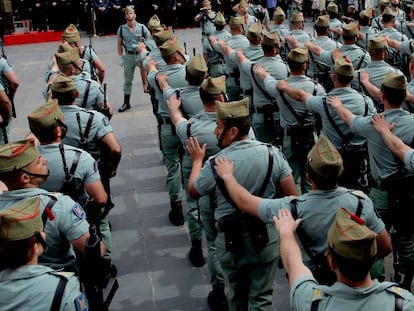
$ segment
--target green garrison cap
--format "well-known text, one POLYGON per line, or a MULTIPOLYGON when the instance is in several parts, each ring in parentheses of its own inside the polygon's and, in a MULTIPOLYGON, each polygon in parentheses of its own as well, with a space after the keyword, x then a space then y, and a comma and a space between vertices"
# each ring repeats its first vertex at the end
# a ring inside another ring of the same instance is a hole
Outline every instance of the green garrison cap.
POLYGON ((9 143, 8 144, 0 145, 0 172, 9 172, 20 169, 28 165, 37 159, 40 155, 36 147, 34 140, 24 140, 9 143))
POLYGON ((303 13, 299 12, 300 13, 295 13, 292 15, 291 22, 304 22, 304 18, 303 13))
POLYGON ((181 47, 177 37, 174 36, 166 41, 159 47, 161 54, 162 57, 165 57, 173 55, 175 53, 180 50, 181 47))
POLYGON ((273 32, 269 32, 265 33, 263 39, 262 44, 264 45, 273 47, 274 46, 278 46, 279 48, 280 42, 280 37, 277 31, 273 32))
POLYGON ((379 0, 379 5, 384 6, 382 7, 387 7, 388 5, 388 8, 391 4, 389 0, 379 0))
POLYGON ((245 117, 249 116, 249 100, 247 97, 239 101, 228 102, 224 102, 216 101, 215 102, 217 109, 217 118, 221 120, 228 120, 226 119, 245 117))
POLYGON ((249 5, 247 1, 246 0, 242 0, 239 2, 239 6, 243 7, 247 7, 249 5))
POLYGON ((153 38, 157 45, 161 45, 162 44, 173 37, 175 36, 171 27, 170 27, 167 28, 153 34, 153 38))
POLYGON ((343 56, 339 58, 338 58, 336 62, 335 61, 334 72, 336 73, 343 76, 353 76, 354 74, 354 69, 351 61, 348 57, 344 56, 343 56))
POLYGON ((306 48, 295 48, 290 51, 288 55, 288 59, 292 60, 299 63, 304 63, 308 61, 308 49, 306 48))
POLYGON ((201 54, 197 53, 189 62, 188 61, 186 67, 188 72, 194 77, 204 77, 208 70, 207 65, 204 58, 201 54))
POLYGON ((338 6, 335 2, 331 1, 327 6, 327 11, 333 13, 338 13, 338 6))
POLYGON ((20 201, 7 209, 0 211, 0 238, 7 241, 21 240, 33 236, 37 232, 43 231, 43 224, 40 211, 40 206, 41 200, 39 196, 35 196, 28 199, 20 201))
POLYGON ((78 62, 80 58, 79 52, 77 48, 73 48, 69 49, 67 50, 69 51, 57 53, 55 55, 56 60, 58 65, 66 65, 78 62))
POLYGON ((227 76, 223 75, 215 78, 209 77, 203 81, 202 85, 201 83, 201 88, 208 93, 214 95, 225 94, 226 92, 226 83, 225 85, 226 79, 226 77, 227 76))
POLYGON ((368 9, 361 11, 359 14, 359 15, 361 19, 364 18, 372 19, 373 17, 373 9, 368 9))
POLYGON ((64 32, 62 35, 63 40, 64 40, 69 43, 75 43, 79 41, 80 41, 80 35, 75 25, 71 24, 64 30, 64 32))
POLYGON ((343 170, 343 161, 341 155, 335 147, 326 136, 320 135, 319 139, 313 147, 308 154, 307 158, 308 164, 314 173, 323 178, 337 178, 342 174, 343 170))
POLYGON ((36 130, 46 129, 57 123, 57 120, 63 120, 64 116, 60 108, 57 100, 53 99, 46 103, 46 104, 39 107, 33 111, 28 115, 29 126, 32 132, 36 132, 36 130))
POLYGON ((74 90, 76 90, 76 87, 72 79, 62 74, 59 74, 55 79, 52 84, 51 87, 52 92, 59 93, 63 93, 68 92, 74 90))
POLYGON ((337 212, 335 219, 328 232, 327 239, 329 248, 339 255, 346 258, 360 261, 364 261, 375 257, 377 253, 377 247, 376 238, 377 234, 368 228, 363 220, 357 216, 351 213, 344 208, 340 208, 337 212))
POLYGON ((342 32, 342 36, 350 37, 358 35, 359 31, 359 23, 357 22, 352 22, 348 24, 346 24, 342 27, 343 31, 342 32))
POLYGON ((285 19, 286 15, 283 10, 279 5, 275 10, 273 14, 273 18, 274 20, 277 16, 279 18, 283 17, 283 21, 285 19))
POLYGON ((315 22, 315 25, 321 27, 329 27, 329 15, 320 15, 315 22))
POLYGON ((256 23, 252 23, 249 28, 246 36, 249 38, 260 38, 263 30, 262 26, 260 22, 254 22, 256 23))
POLYGON ((223 26, 227 23, 226 22, 224 15, 220 12, 219 11, 216 15, 214 22, 215 25, 219 26, 223 26))
POLYGON ((391 16, 396 17, 397 14, 389 7, 387 6, 384 10, 382 14, 384 15, 388 15, 391 16))
POLYGON ((385 36, 378 36, 371 39, 369 41, 368 48, 370 49, 383 50, 388 48, 388 44, 385 36))
POLYGON ((157 15, 153 15, 149 20, 147 25, 149 30, 152 31, 157 28, 161 27, 161 24, 159 19, 157 15))
POLYGON ((406 90, 407 83, 404 75, 399 75, 394 72, 395 71, 392 71, 388 72, 383 81, 382 84, 387 87, 400 90, 406 90))
POLYGON ((131 6, 126 6, 125 9, 125 14, 129 13, 133 12, 131 13, 135 13, 135 10, 133 5, 129 5, 131 6))
POLYGON ((229 26, 232 28, 240 25, 244 25, 244 18, 241 16, 236 16, 238 17, 231 16, 230 19, 229 26))

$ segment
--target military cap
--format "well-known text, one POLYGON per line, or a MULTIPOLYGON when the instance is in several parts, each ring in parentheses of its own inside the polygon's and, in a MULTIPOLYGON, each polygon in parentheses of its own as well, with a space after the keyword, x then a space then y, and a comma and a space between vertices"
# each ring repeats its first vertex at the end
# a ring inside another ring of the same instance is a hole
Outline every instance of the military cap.
POLYGON ((271 47, 275 46, 279 47, 280 43, 280 37, 277 31, 273 32, 269 32, 265 33, 263 39, 262 44, 267 46, 271 46, 271 47))
POLYGON ((345 24, 342 28, 342 36, 349 37, 355 36, 358 35, 359 31, 359 23, 357 22, 350 22, 352 23, 345 24))
POLYGON ((315 22, 315 25, 321 27, 329 27, 329 15, 320 15, 315 22))
POLYGON ((221 120, 225 120, 233 118, 249 117, 249 100, 247 97, 239 101, 226 102, 216 101, 215 102, 217 109, 217 118, 221 120))
POLYGON ((0 172, 9 172, 20 169, 28 165, 37 159, 40 155, 36 147, 34 140, 24 140, 9 143, 8 144, 0 145, 0 172))
POLYGON ((371 9, 365 9, 367 10, 362 10, 359 14, 359 15, 361 19, 365 18, 372 19, 373 15, 373 10, 371 9))
POLYGON ((273 19, 276 16, 281 16, 285 17, 286 16, 283 10, 279 5, 275 10, 273 14, 273 19))
POLYGON ((77 48, 71 48, 71 49, 65 52, 57 53, 55 55, 56 60, 58 65, 66 65, 78 62, 80 60, 80 56, 77 48))
POLYGON ((248 2, 245 0, 241 0, 239 3, 239 7, 247 7, 248 6, 248 2))
POLYGON ((211 2, 208 0, 203 0, 201 4, 202 8, 207 6, 211 5, 211 2))
POLYGON ((197 53, 189 62, 188 61, 186 67, 188 72, 194 77, 204 77, 208 70, 207 65, 204 58, 201 54, 197 53))
POLYGON ((241 16, 236 16, 238 17, 232 16, 230 18, 229 24, 230 28, 233 28, 240 25, 244 25, 244 18, 241 16))
POLYGON ((159 19, 157 15, 153 15, 149 20, 147 25, 149 30, 152 31, 156 29, 161 27, 161 24, 159 19))
POLYGON ((40 232, 43 231, 43 224, 40 209, 41 200, 39 196, 35 196, 21 201, 20 202, 4 210, 0 211, 0 239, 8 241, 12 241, 25 239, 34 236, 36 232, 40 232))
POLYGON ((369 49, 384 50, 388 48, 388 44, 385 36, 378 36, 369 40, 368 47, 369 49))
POLYGON ((335 2, 331 1, 327 6, 327 11, 333 13, 338 13, 338 6, 335 2))
POLYGON ((61 53, 65 52, 72 51, 73 47, 71 46, 65 41, 66 42, 61 43, 58 48, 57 53, 61 53))
POLYGON ((215 78, 209 77, 202 82, 201 87, 206 93, 213 95, 225 94, 226 92, 226 83, 225 85, 226 79, 226 77, 227 76, 223 75, 215 78))
POLYGON ((391 17, 396 17, 397 14, 388 6, 384 9, 384 10, 382 14, 384 15, 393 16, 391 17))
POLYGON ((327 235, 327 239, 329 248, 339 255, 348 259, 360 261, 363 261, 371 259, 375 257, 377 253, 377 247, 376 238, 377 234, 368 228, 363 220, 354 214, 351 213, 344 208, 339 208, 334 221, 329 230, 327 235))
POLYGON ((129 13, 133 12, 131 13, 135 13, 135 10, 133 5, 128 5, 130 6, 126 6, 125 9, 125 14, 129 13))
POLYGON ((315 174, 323 178, 336 178, 340 176, 343 171, 343 161, 341 155, 335 147, 326 136, 320 135, 316 143, 310 151, 307 156, 308 165, 315 174))
POLYGON ((399 75, 394 72, 395 71, 391 71, 389 72, 388 72, 383 81, 382 84, 387 87, 400 90, 406 90, 407 83, 406 79, 404 75, 399 75))
POLYGON ((170 56, 174 54, 178 51, 180 50, 181 46, 179 42, 177 37, 173 36, 175 37, 170 38, 159 47, 161 54, 162 57, 165 57, 170 56))
POLYGON ((263 30, 262 26, 260 22, 254 22, 256 23, 252 23, 249 28, 246 36, 250 38, 256 38, 254 39, 260 38, 263 30))
POLYGON ((291 22, 304 22, 304 18, 303 13, 299 12, 300 13, 294 13, 291 18, 291 22))
POLYGON ((215 25, 219 26, 223 26, 227 23, 226 22, 224 15, 220 12, 219 11, 216 15, 214 22, 215 25))
POLYGON ((379 0, 379 5, 386 7, 391 5, 389 0, 379 0))
POLYGON ((57 100, 53 99, 46 103, 46 104, 39 107, 33 111, 28 115, 29 126, 32 132, 39 130, 46 129, 56 124, 58 120, 64 120, 64 116, 60 108, 57 100))
POLYGON ((353 65, 350 59, 346 56, 343 56, 336 60, 334 68, 334 72, 337 74, 344 76, 353 76, 354 74, 354 70, 353 65))
POLYGON ((308 49, 304 47, 302 48, 296 48, 291 50, 288 55, 288 59, 300 63, 304 63, 308 61, 308 49))
POLYGON ((169 27, 153 34, 153 38, 157 45, 160 45, 175 36, 171 27, 169 27))
POLYGON ((75 43, 79 41, 80 41, 80 36, 78 30, 75 25, 71 24, 63 31, 62 37, 66 42, 71 43, 75 43))
POLYGON ((55 79, 52 84, 51 87, 52 92, 59 93, 63 93, 68 92, 74 90, 76 90, 76 86, 71 78, 68 77, 62 74, 59 74, 55 79))

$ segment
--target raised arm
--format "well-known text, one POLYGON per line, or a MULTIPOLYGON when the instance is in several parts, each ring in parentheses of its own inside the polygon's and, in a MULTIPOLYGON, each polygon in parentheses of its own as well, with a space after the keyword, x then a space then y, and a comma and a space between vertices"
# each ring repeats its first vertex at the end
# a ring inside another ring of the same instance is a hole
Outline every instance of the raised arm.
POLYGON ((288 83, 284 80, 280 80, 277 85, 277 89, 282 92, 286 93, 287 95, 293 99, 301 102, 305 105, 306 101, 312 94, 306 92, 301 89, 298 89, 290 87, 288 83))

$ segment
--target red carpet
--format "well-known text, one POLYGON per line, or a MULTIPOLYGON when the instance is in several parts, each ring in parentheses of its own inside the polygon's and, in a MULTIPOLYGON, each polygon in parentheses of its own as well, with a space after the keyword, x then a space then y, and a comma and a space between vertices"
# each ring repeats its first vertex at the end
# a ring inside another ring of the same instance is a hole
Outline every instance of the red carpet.
POLYGON ((44 42, 61 41, 63 31, 55 31, 51 30, 46 32, 39 32, 33 31, 27 34, 21 33, 16 33, 9 35, 4 35, 4 45, 15 45, 35 43, 44 42))

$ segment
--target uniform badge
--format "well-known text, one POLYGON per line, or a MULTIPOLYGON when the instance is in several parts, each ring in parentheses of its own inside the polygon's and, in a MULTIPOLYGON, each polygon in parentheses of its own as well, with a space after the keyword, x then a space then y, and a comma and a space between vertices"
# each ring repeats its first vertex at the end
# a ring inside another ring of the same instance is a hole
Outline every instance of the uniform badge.
POLYGON ((108 118, 106 116, 103 120, 104 125, 107 126, 111 123, 110 122, 108 118))
POLYGON ((76 297, 74 301, 76 310, 79 311, 85 311, 89 310, 88 303, 87 299, 84 293, 81 293, 80 295, 76 297))
POLYGON ((81 219, 85 219, 86 218, 86 214, 84 210, 80 204, 79 203, 75 203, 72 208, 73 213, 79 218, 81 219))

